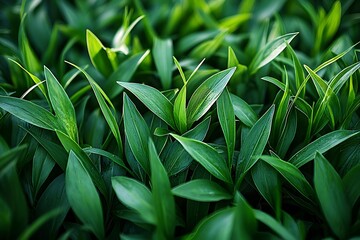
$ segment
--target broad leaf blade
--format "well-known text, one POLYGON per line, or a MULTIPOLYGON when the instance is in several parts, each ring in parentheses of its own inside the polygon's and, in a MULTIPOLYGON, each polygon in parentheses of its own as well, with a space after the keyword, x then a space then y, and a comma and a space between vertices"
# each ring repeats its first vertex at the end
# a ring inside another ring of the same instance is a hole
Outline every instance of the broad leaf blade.
POLYGON ((151 111, 174 129, 175 129, 175 125, 173 117, 173 105, 161 92, 154 88, 149 86, 135 83, 116 82, 120 85, 128 90, 132 93, 151 111))
POLYGON ((177 196, 197 201, 206 202, 210 202, 223 200, 232 198, 231 194, 219 185, 213 181, 205 179, 196 179, 177 186, 172 189, 172 193, 177 196))
POLYGON ((226 182, 231 183, 232 181, 229 170, 225 161, 221 155, 213 148, 207 144, 196 140, 180 136, 174 134, 170 134, 178 141, 179 141, 186 151, 198 162, 207 170, 214 176, 219 179, 226 182))
POLYGON ((50 130, 61 129, 63 128, 59 126, 57 118, 51 113, 45 109, 29 101, 17 98, 5 96, 0 96, 0 108, 1 108, 19 118, 33 125, 50 130))
POLYGON ((52 73, 47 67, 44 67, 44 71, 48 90, 49 94, 49 98, 55 113, 55 115, 58 120, 59 124, 62 124, 63 128, 61 129, 65 129, 70 138, 77 142, 78 140, 78 131, 76 123, 75 109, 64 89, 52 73))
POLYGON ((237 164, 236 175, 238 178, 240 175, 245 175, 248 170, 255 164, 259 157, 263 152, 269 138, 271 129, 272 121, 275 107, 273 105, 253 126, 250 130, 240 150, 239 156, 237 164))
POLYGON ((349 170, 342 180, 345 192, 349 201, 349 203, 351 208, 353 207, 360 196, 360 181, 358 181, 360 174, 360 164, 359 164, 349 170))
POLYGON ((172 82, 172 72, 173 64, 172 60, 173 54, 173 49, 172 40, 170 39, 163 39, 155 38, 153 49, 153 56, 156 67, 159 74, 162 85, 164 89, 170 89, 172 82))
POLYGON ((89 226, 92 232, 100 239, 104 238, 104 225, 103 217, 102 208, 99 196, 89 174, 77 156, 73 151, 70 151, 69 156, 68 162, 66 170, 65 180, 66 190, 67 197, 71 207, 77 216, 84 224, 89 226))
POLYGON ((139 182, 134 179, 122 176, 112 177, 112 186, 118 198, 123 204, 132 209, 136 211, 141 217, 145 221, 152 224, 156 224, 156 218, 153 203, 154 205, 153 198, 150 191, 146 186, 139 182))
POLYGON ((327 160, 318 152, 316 152, 314 163, 314 182, 316 193, 318 197, 322 210, 327 221, 333 231, 339 238, 343 239, 347 236, 349 228, 351 221, 351 211, 350 206, 346 198, 344 190, 341 179, 337 172, 327 160))
POLYGON ((232 68, 225 70, 213 75, 202 83, 195 91, 191 97, 189 101, 187 110, 188 126, 190 126, 196 121, 200 119, 210 108, 215 102, 218 98, 229 81, 234 72, 236 68, 232 68))
POLYGON ((258 119, 257 115, 256 114, 252 108, 246 102, 236 95, 230 94, 232 105, 233 103, 234 112, 235 116, 244 124, 249 127, 252 127, 258 119))
POLYGON ((143 169, 145 170, 147 174, 150 174, 150 168, 148 150, 148 141, 150 137, 150 131, 145 121, 141 115, 138 111, 136 107, 130 99, 126 94, 124 94, 123 103, 124 101, 123 111, 125 135, 127 139, 132 152, 134 156, 143 169))

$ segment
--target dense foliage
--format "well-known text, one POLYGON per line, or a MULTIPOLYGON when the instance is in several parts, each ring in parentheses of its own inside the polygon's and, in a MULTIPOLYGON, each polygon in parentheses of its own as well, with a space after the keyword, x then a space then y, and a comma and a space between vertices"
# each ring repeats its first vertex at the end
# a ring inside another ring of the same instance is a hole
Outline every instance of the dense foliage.
POLYGON ((163 0, 145 1, 135 0, 17 1, 1 2, 0 22, 0 239, 174 239, 318 239, 326 237, 344 239, 360 236, 360 85, 359 39, 360 5, 356 0, 337 1, 277 0, 246 1, 228 0, 163 0))

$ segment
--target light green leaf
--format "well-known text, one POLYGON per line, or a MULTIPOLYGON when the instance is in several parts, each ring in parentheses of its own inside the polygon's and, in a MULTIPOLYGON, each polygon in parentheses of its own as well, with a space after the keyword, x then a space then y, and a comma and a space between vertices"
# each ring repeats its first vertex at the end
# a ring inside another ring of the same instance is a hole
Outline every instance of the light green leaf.
POLYGON ((302 166, 315 158, 316 151, 322 154, 341 143, 350 138, 360 133, 360 132, 356 132, 348 130, 337 130, 326 134, 320 137, 314 141, 310 143, 293 155, 288 161, 298 168, 302 166))
POLYGON ((188 104, 187 112, 188 126, 190 126, 196 121, 200 119, 210 108, 215 102, 218 98, 229 81, 231 77, 235 71, 235 68, 231 68, 226 70, 225 70, 213 75, 202 83, 195 91, 191 97, 188 104))
POLYGON ((156 232, 156 236, 161 236, 166 238, 164 239, 170 239, 174 237, 175 223, 176 219, 175 208, 175 203, 173 195, 172 195, 170 182, 166 171, 164 167, 161 162, 156 150, 155 146, 151 138, 148 138, 149 144, 148 146, 151 170, 151 174, 152 194, 157 217, 156 232))
POLYGON ((70 150, 68 162, 66 170, 65 180, 66 190, 67 197, 71 207, 77 216, 85 225, 89 227, 91 231, 95 234, 97 238, 102 239, 104 238, 104 225, 102 207, 100 199, 95 187, 90 176, 85 167, 79 158, 74 152, 70 150))
POLYGON ((142 219, 148 223, 156 224, 156 218, 154 208, 153 206, 154 204, 153 198, 150 191, 146 186, 139 182, 134 179, 122 176, 112 177, 112 186, 119 200, 126 206, 136 211, 142 219))
POLYGON ((172 40, 170 39, 160 39, 156 37, 154 41, 153 51, 153 56, 156 68, 159 74, 162 85, 164 89, 170 89, 172 82, 172 74, 173 64, 172 60, 173 54, 173 47, 172 40))
POLYGON ((225 89, 220 96, 217 101, 217 113, 219 120, 225 139, 227 147, 228 157, 228 164, 229 168, 232 164, 232 162, 235 146, 236 130, 235 121, 235 117, 233 105, 228 91, 226 87, 225 89))
POLYGON ((258 119, 257 115, 251 107, 243 100, 239 97, 235 95, 230 93, 231 101, 233 105, 234 111, 235 116, 244 124, 249 127, 252 127, 258 119))
POLYGON ((269 82, 273 84, 279 88, 283 91, 285 91, 286 86, 285 85, 285 84, 279 81, 279 80, 272 77, 267 76, 265 77, 260 78, 265 81, 269 82))
POLYGON ((179 141, 186 151, 210 173, 217 178, 221 180, 226 182, 231 183, 232 181, 229 170, 225 161, 221 155, 212 147, 205 143, 192 139, 176 135, 177 134, 170 134, 178 141, 179 141))
POLYGON ((345 68, 330 80, 329 85, 329 87, 331 87, 334 93, 337 94, 345 83, 350 79, 351 75, 353 75, 360 67, 360 62, 357 62, 345 68))
POLYGON ((260 159, 264 161, 270 165, 278 171, 292 186, 304 196, 310 200, 314 202, 315 202, 314 195, 314 190, 304 176, 300 171, 300 170, 290 163, 282 160, 276 157, 268 156, 261 156, 260 159))
POLYGON ((90 58, 91 61, 95 68, 101 72, 105 77, 109 76, 112 72, 113 71, 111 63, 108 57, 106 49, 98 38, 88 29, 86 31, 86 39, 87 47, 90 58))
POLYGON ((44 72, 47 84, 49 94, 49 98, 55 113, 55 116, 58 120, 59 124, 62 124, 62 129, 65 129, 70 138, 77 142, 78 140, 78 131, 76 123, 76 117, 74 107, 65 91, 61 85, 55 77, 47 67, 44 67, 44 72))
POLYGON ((0 108, 1 108, 17 117, 26 122, 44 129, 53 130, 58 129, 62 129, 58 123, 57 118, 51 113, 45 109, 29 101, 17 98, 6 96, 0 96, 0 108))
POLYGON ((334 35, 337 31, 340 25, 342 15, 341 6, 341 2, 339 1, 335 1, 326 19, 326 25, 324 35, 325 40, 330 40, 334 35))
POLYGON ((226 199, 231 199, 232 195, 227 191, 219 185, 213 181, 205 179, 196 179, 177 186, 172 189, 172 193, 177 196, 196 201, 207 202, 219 201, 226 199))
POLYGON ((257 72, 257 70, 264 66, 270 62, 280 54, 286 47, 286 42, 289 44, 294 38, 298 33, 289 33, 282 36, 280 36, 269 42, 256 54, 249 66, 249 70, 250 74, 253 74, 257 72))
POLYGON ((345 194, 341 179, 337 172, 327 160, 318 152, 316 152, 314 163, 314 182, 316 193, 320 203, 321 208, 328 223, 334 233, 341 239, 345 239, 348 233, 351 221, 351 210, 345 194))
POLYGON ((174 103, 174 107, 173 109, 175 124, 180 133, 183 133, 187 131, 187 125, 186 106, 186 85, 184 85, 181 89, 176 98, 174 103))
POLYGON ((150 174, 150 170, 148 150, 148 143, 150 136, 150 131, 145 121, 141 115, 138 111, 136 107, 127 95, 124 92, 123 103, 123 111, 124 123, 125 135, 127 139, 132 152, 137 161, 147 174, 150 174))
POLYGON ((269 109, 253 126, 248 133, 246 138, 241 147, 239 155, 237 164, 236 175, 239 179, 240 182, 240 175, 244 176, 251 167, 255 164, 259 157, 263 152, 264 150, 270 135, 271 128, 275 107, 273 104, 269 109))
POLYGON ((132 93, 151 111, 174 129, 175 127, 173 116, 173 105, 161 92, 154 88, 146 85, 134 83, 116 82, 120 85, 128 90, 132 93))

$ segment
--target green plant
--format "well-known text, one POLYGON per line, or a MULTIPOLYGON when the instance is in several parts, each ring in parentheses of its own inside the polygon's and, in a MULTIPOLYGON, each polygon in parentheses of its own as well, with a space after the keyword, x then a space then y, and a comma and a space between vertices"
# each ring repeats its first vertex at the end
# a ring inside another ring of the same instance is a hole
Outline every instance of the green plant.
POLYGON ((358 44, 360 37, 357 29, 359 4, 355 1, 323 1, 317 4, 305 0, 247 1, 197 0, 169 1, 67 1, 18 1, 14 4, 4 3, 0 11, 0 233, 3 239, 92 239, 175 239, 288 239, 355 238, 360 235, 359 181, 360 171, 360 97, 359 90, 360 68, 358 44))

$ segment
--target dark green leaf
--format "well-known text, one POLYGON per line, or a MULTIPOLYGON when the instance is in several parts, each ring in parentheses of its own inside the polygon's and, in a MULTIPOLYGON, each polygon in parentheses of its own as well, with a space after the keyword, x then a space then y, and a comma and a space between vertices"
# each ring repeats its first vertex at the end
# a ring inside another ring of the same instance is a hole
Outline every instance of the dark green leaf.
POLYGON ((360 196, 360 183, 358 180, 358 179, 360 175, 360 164, 359 164, 354 167, 350 169, 344 177, 342 181, 343 181, 344 190, 346 194, 349 201, 350 207, 353 207, 360 196))
POLYGON ((349 228, 351 221, 351 211, 350 206, 347 200, 340 176, 328 161, 318 152, 316 152, 314 163, 314 182, 316 193, 318 197, 322 210, 327 221, 329 225, 333 231, 339 238, 343 239, 347 236, 349 228))
POLYGON ((68 162, 66 170, 65 180, 66 190, 67 197, 71 207, 77 216, 85 225, 89 227, 92 232, 100 239, 104 239, 104 225, 102 207, 100 199, 95 187, 89 174, 77 155, 72 151, 70 151, 69 156, 68 162))

